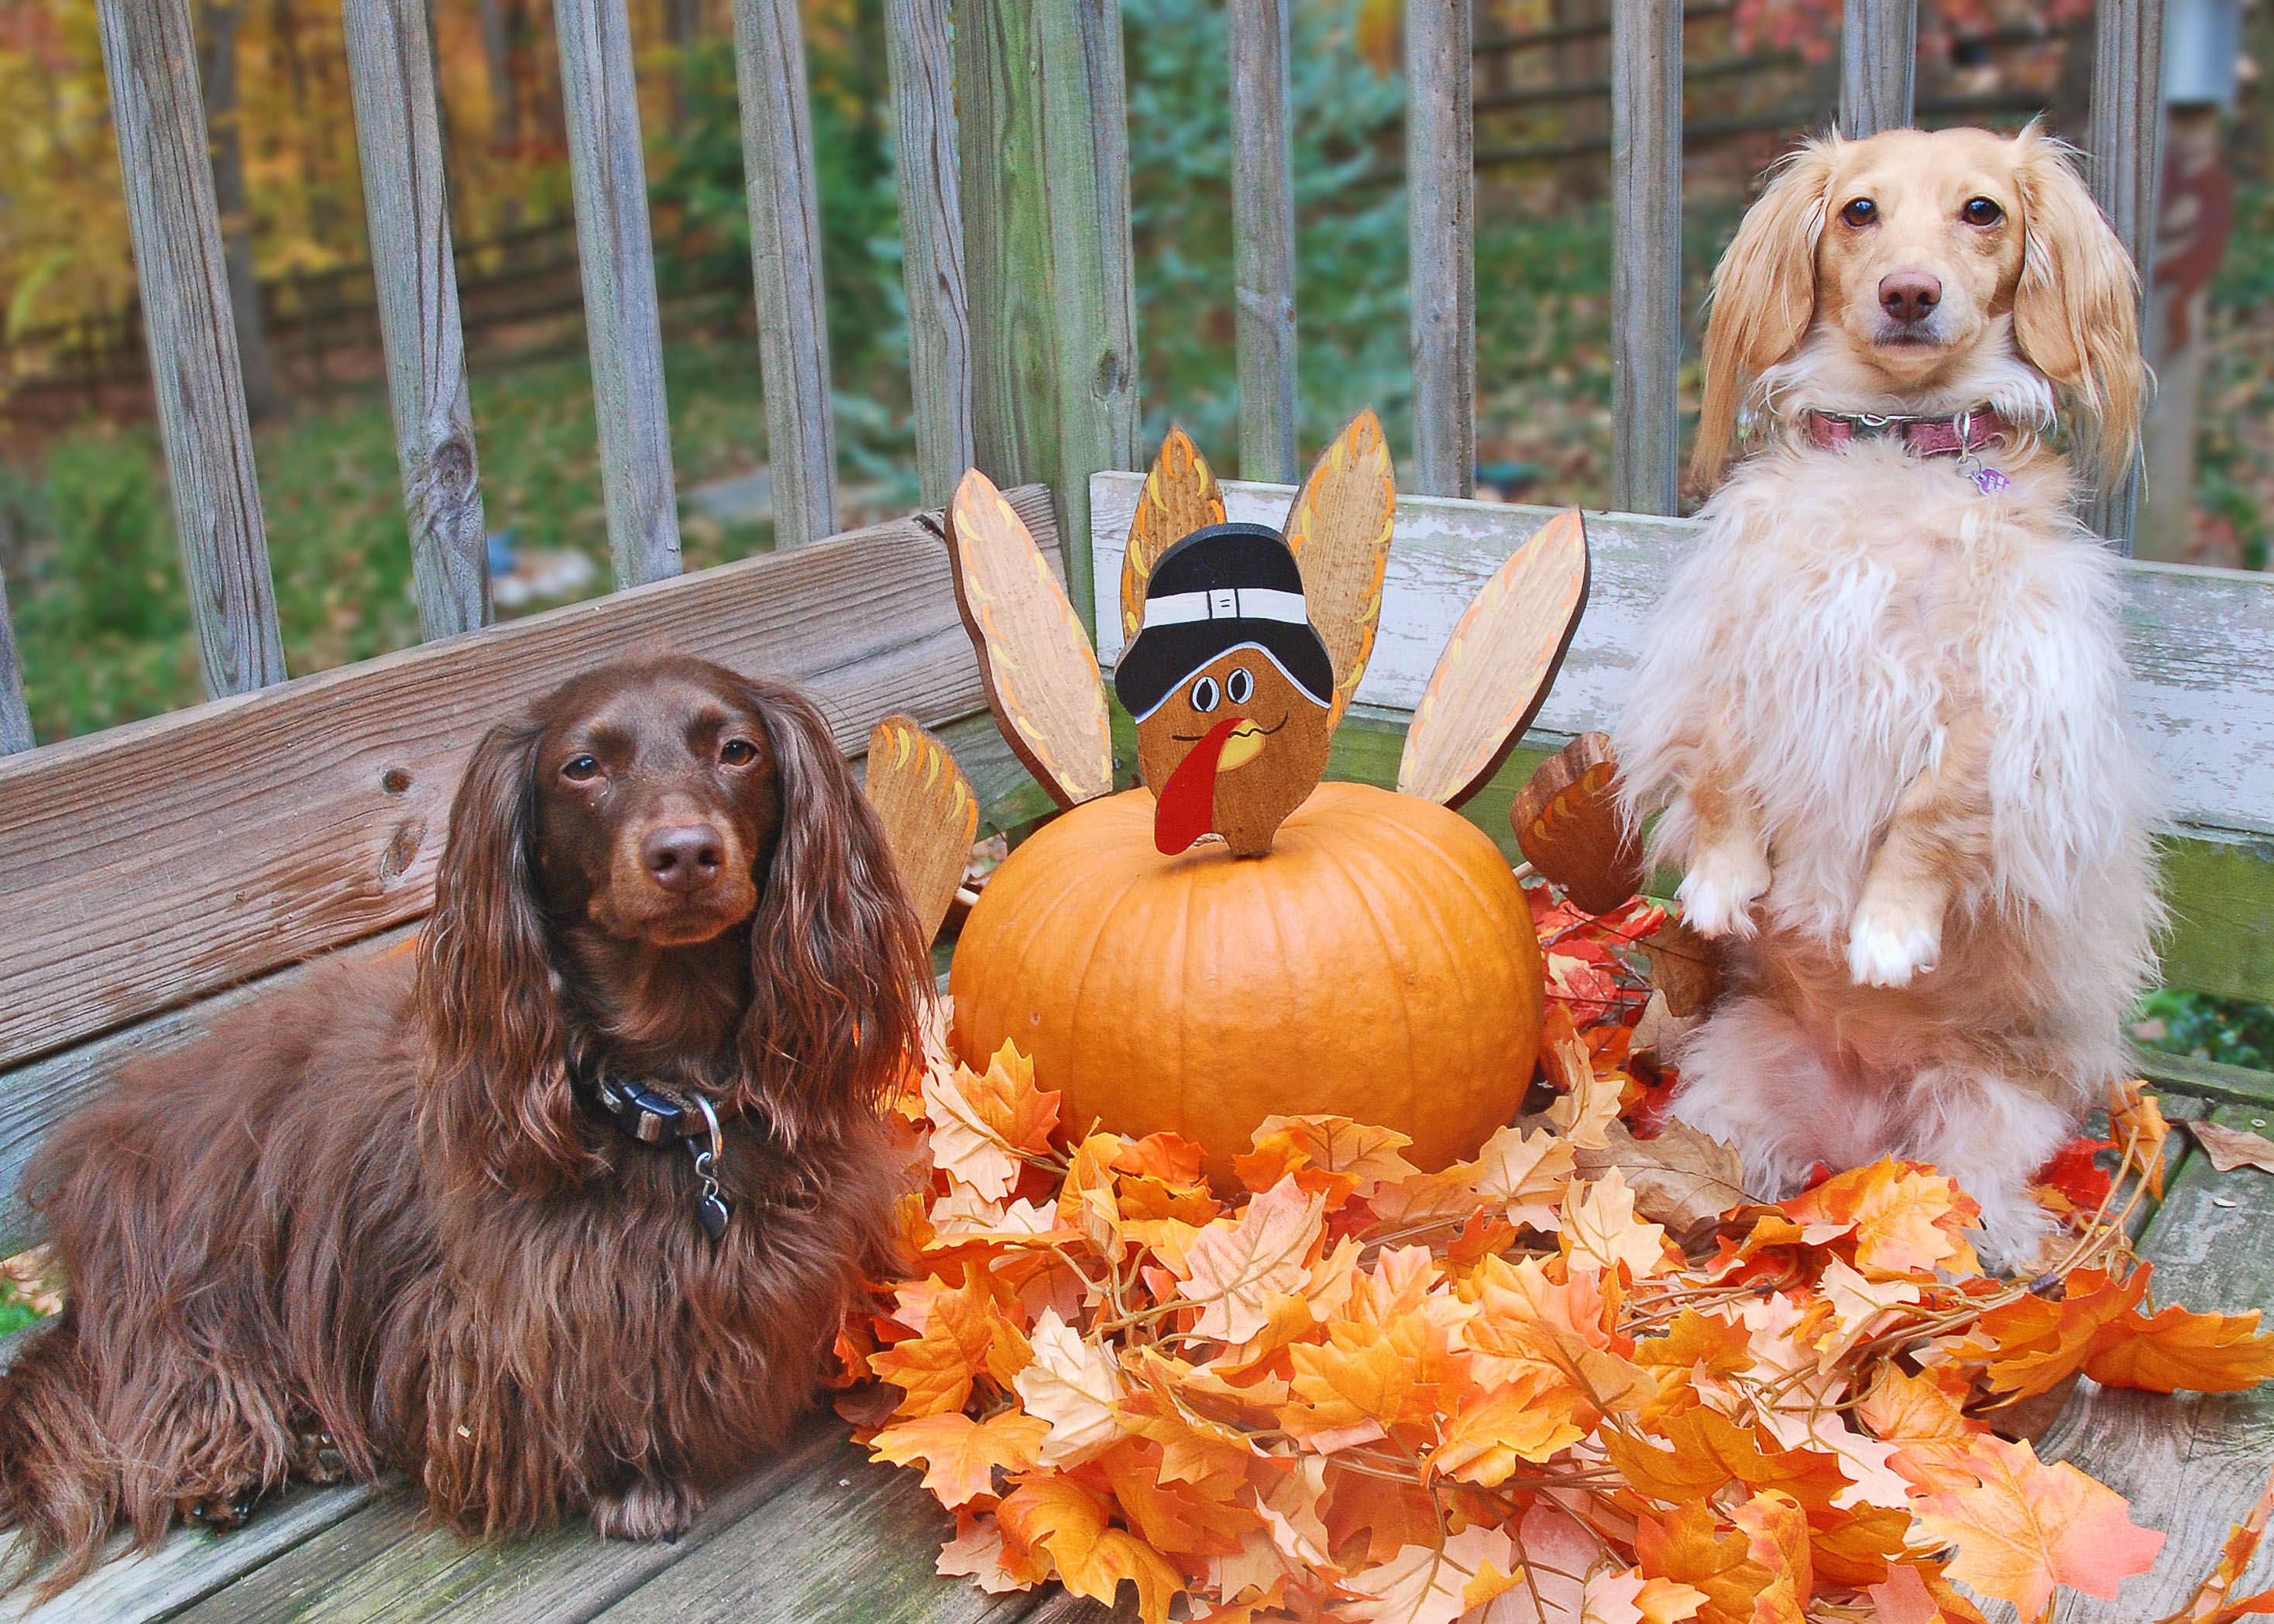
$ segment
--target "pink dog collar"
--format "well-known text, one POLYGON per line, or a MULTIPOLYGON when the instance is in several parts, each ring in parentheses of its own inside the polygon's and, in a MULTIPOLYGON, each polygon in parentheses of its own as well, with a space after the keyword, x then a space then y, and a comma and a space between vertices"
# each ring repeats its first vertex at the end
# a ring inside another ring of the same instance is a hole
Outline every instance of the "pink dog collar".
POLYGON ((1818 449, 1839 450, 1859 440, 1894 439, 1909 453, 1922 456, 1952 455, 1964 458, 2011 432, 2011 425, 1993 409, 1983 407, 1945 417, 1922 417, 1891 414, 1838 414, 1811 410, 1802 414, 1803 431, 1810 443, 1818 449))

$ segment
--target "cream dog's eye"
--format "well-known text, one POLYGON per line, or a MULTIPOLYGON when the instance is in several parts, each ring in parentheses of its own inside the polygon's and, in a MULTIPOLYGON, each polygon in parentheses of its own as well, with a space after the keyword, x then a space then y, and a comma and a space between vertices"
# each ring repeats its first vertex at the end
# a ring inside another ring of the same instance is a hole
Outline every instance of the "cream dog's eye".
POLYGON ((1997 224, 2004 218, 2004 210, 1997 202, 1985 197, 1977 197, 1968 201, 1962 209, 1962 219, 1967 223, 1978 227, 1986 227, 1997 224))
POLYGON ((1856 198, 1847 203, 1841 211, 1841 220, 1852 228, 1863 228, 1875 223, 1879 216, 1876 202, 1869 198, 1856 198))

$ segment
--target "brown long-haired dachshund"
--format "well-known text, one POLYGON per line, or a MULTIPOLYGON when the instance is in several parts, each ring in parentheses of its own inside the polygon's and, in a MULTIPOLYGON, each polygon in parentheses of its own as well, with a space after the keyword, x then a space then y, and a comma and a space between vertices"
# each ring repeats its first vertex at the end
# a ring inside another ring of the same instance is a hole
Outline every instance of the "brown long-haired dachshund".
POLYGON ((34 1557, 62 1553, 49 1591, 86 1572, 115 1522, 153 1541, 173 1518, 231 1524, 289 1476, 410 1474, 440 1521, 471 1536, 511 1538, 584 1510, 604 1536, 666 1538, 686 1529, 705 1492, 769 1450, 808 1401, 840 1315, 885 1250, 897 1177, 876 1111, 912 1040, 924 952, 877 825, 815 706, 792 689, 689 658, 593 670, 482 741, 455 801, 434 910, 415 953, 330 967, 222 1019, 198 1043, 137 1068, 57 1130, 29 1178, 68 1277, 70 1304, 0 1382, 0 1522, 23 1528, 34 1557))

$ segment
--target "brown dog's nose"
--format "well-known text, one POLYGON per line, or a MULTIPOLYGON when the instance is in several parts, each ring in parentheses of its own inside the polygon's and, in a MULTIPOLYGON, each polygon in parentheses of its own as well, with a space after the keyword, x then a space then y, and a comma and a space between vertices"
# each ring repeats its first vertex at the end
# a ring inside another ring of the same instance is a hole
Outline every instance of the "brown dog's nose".
POLYGON ((689 893, 706 888, 719 879, 724 860, 724 840, 717 830, 707 823, 659 827, 650 831, 642 841, 642 858, 648 873, 659 888, 669 892, 689 893))
POLYGON ((1931 315, 1938 306, 1943 289, 1939 279, 1928 274, 1905 272, 1885 275, 1879 286, 1879 301, 1888 316, 1901 323, 1917 322, 1931 315))

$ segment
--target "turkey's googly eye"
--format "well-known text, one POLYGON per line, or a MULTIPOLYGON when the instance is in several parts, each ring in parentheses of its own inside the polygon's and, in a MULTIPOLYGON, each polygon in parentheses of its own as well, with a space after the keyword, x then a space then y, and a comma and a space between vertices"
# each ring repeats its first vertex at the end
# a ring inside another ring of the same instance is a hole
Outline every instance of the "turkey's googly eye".
POLYGON ((1245 705, 1252 696, 1254 690, 1254 678, 1246 667, 1237 667, 1225 679, 1224 689, 1226 696, 1234 705, 1245 705))
POLYGON ((1212 712, 1217 706, 1220 697, 1219 686, 1214 678, 1201 677, 1193 686, 1190 691, 1190 703, 1195 710, 1203 713, 1212 712))

